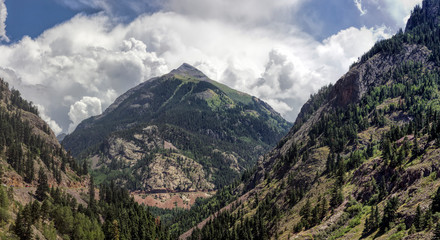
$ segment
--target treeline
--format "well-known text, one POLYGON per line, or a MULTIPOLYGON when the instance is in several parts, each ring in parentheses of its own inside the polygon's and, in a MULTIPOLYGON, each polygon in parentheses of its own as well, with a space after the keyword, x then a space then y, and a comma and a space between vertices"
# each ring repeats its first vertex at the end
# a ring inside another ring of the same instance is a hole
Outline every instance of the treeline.
MULTIPOLYGON (((127 191, 114 185, 115 184, 101 186, 100 193, 100 200, 96 202, 93 181, 92 179, 89 189, 89 197, 87 207, 82 204, 78 204, 75 198, 58 188, 53 188, 49 189, 47 185, 44 181, 39 181, 37 199, 24 206, 18 213, 15 223, 12 228, 15 234, 21 239, 32 239, 35 234, 33 233, 32 226, 36 227, 47 239, 56 239, 58 235, 65 239, 134 239, 169 239, 168 233, 162 226, 159 219, 155 218, 149 211, 142 206, 136 203, 127 191)), ((0 204, 1 206, 2 193, 0 190, 0 204)))

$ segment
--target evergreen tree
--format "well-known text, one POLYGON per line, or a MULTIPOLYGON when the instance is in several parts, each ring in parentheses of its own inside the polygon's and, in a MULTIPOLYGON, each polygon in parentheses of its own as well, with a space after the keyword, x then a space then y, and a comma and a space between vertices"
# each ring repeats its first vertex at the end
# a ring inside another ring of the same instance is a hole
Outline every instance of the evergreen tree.
POLYGON ((89 199, 88 208, 91 212, 95 212, 96 208, 95 194, 95 190, 94 181, 93 177, 90 178, 89 189, 89 199))
POLYGON ((440 240, 440 223, 437 223, 436 227, 434 231, 434 235, 432 239, 435 240, 440 240))
POLYGON ((31 214, 29 205, 26 205, 23 210, 18 212, 17 215, 14 227, 14 233, 22 240, 27 240, 32 239, 31 217, 32 214, 31 214))
POLYGON ((373 232, 379 227, 379 223, 380 219, 378 208, 377 206, 373 207, 372 208, 369 216, 366 220, 365 227, 363 233, 364 235, 368 235, 369 233, 373 232))
POLYGON ((83 162, 82 170, 82 174, 85 175, 88 173, 88 167, 87 162, 85 159, 83 162))
POLYGON ((418 144, 417 135, 419 134, 415 133, 413 141, 413 146, 412 153, 414 157, 417 157, 419 154, 420 150, 418 144))
POLYGON ((49 212, 51 208, 50 204, 51 204, 48 199, 45 199, 42 204, 40 210, 40 214, 42 219, 44 220, 49 217, 49 212))
POLYGON ((421 231, 423 227, 422 213, 420 207, 420 205, 418 205, 416 209, 416 213, 414 219, 413 225, 415 226, 416 230, 417 231, 421 231))
POLYGON ((117 220, 116 219, 112 221, 111 228, 112 236, 111 236, 113 240, 119 240, 120 238, 119 228, 119 224, 117 220))
POLYGON ((424 224, 424 228, 429 229, 431 229, 433 225, 432 212, 430 209, 428 209, 425 214, 423 219, 424 221, 423 226, 424 224))
POLYGON ((437 190, 437 191, 433 199, 431 207, 432 211, 432 213, 440 212, 440 186, 437 190))
POLYGON ((37 199, 41 201, 45 200, 47 198, 47 194, 49 190, 48 181, 47 177, 43 169, 41 168, 40 167, 39 174, 38 185, 35 194, 37 199))
POLYGON ((398 207, 399 202, 397 197, 394 197, 388 200, 384 209, 384 214, 382 219, 380 228, 382 232, 384 232, 389 228, 390 224, 394 222, 396 215, 396 211, 398 207))
POLYGON ((343 202, 344 198, 342 191, 342 186, 338 185, 335 185, 332 190, 331 198, 330 201, 330 205, 332 208, 336 208, 337 207, 343 202))

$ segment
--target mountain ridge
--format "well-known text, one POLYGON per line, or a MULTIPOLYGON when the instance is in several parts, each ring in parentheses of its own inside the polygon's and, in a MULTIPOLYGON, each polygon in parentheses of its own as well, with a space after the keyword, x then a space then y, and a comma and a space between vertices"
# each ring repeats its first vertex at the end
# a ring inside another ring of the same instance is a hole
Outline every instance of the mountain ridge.
MULTIPOLYGON (((212 239, 212 237, 230 239, 424 239, 439 237, 440 225, 434 226, 439 217, 436 190, 440 187, 439 174, 438 124, 439 72, 439 27, 436 23, 440 16, 438 0, 423 0, 423 7, 415 7, 404 33, 400 31, 390 39, 380 41, 368 52, 362 56, 336 84, 324 87, 303 106, 291 130, 259 163, 254 173, 247 176, 246 181, 228 192, 231 196, 222 210, 216 212, 197 227, 180 236, 184 239, 212 239)), ((215 196, 209 204, 215 204, 221 197, 215 196)))

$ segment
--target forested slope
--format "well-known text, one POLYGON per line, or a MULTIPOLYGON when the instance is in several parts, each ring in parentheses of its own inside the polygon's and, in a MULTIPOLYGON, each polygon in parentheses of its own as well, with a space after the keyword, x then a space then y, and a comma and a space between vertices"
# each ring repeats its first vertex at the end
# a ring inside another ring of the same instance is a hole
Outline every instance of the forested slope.
POLYGON ((400 239, 404 237, 411 239, 427 239, 440 237, 439 189, 440 185, 440 103, 439 32, 440 0, 425 0, 422 7, 415 8, 406 28, 390 39, 379 42, 355 64, 336 84, 325 87, 305 104, 289 134, 281 140, 277 147, 266 155, 251 178, 237 189, 236 200, 202 225, 181 237, 187 237, 192 234, 191 239, 317 239, 400 239))

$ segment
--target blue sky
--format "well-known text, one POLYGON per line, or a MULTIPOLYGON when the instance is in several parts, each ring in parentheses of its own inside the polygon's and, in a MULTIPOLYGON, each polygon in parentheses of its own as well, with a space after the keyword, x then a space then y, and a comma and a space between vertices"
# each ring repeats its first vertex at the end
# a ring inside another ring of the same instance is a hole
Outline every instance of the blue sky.
POLYGON ((65 6, 58 4, 51 0, 7 0, 6 4, 8 11, 8 16, 6 22, 6 31, 10 40, 14 42, 21 39, 23 36, 27 35, 32 37, 36 37, 41 34, 45 30, 61 22, 66 21, 74 16, 77 12, 65 6))
POLYGON ((56 133, 72 131, 81 120, 99 114, 114 101, 117 96, 149 78, 166 73, 184 62, 190 63, 204 72, 211 78, 265 100, 290 121, 294 120, 303 103, 322 86, 334 82, 347 71, 349 66, 378 40, 389 37, 404 25, 411 9, 422 0, 240 0, 71 0, 0 0, 0 76, 22 92, 25 97, 36 103, 42 116, 56 133))

